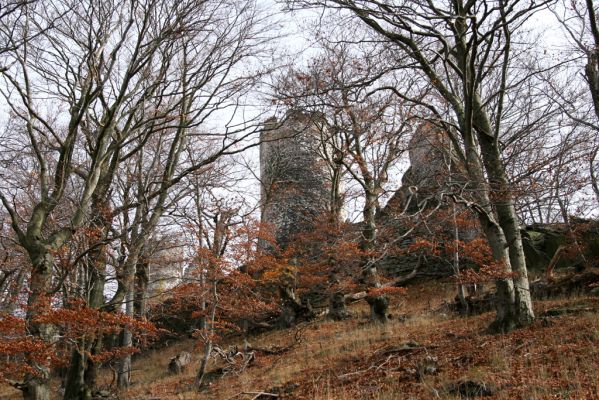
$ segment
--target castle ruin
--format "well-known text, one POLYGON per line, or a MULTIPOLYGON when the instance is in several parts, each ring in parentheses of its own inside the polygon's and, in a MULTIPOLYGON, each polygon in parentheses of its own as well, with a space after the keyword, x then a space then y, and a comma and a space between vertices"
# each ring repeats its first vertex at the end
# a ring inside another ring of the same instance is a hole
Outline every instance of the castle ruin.
POLYGON ((330 177, 327 163, 319 156, 318 149, 320 145, 320 124, 323 119, 319 115, 296 110, 289 110, 283 119, 278 120, 274 117, 266 121, 260 137, 261 213, 261 221, 273 228, 276 241, 281 248, 285 248, 295 235, 312 230, 316 221, 329 210, 330 177))

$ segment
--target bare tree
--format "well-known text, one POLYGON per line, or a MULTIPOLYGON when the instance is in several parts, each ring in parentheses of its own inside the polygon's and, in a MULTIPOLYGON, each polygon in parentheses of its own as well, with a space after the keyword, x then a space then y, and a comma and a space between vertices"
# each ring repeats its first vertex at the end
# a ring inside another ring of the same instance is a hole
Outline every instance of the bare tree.
POLYGON ((561 109, 571 122, 572 129, 581 130, 586 135, 588 176, 590 186, 597 200, 599 200, 599 188, 597 174, 597 157, 599 145, 596 139, 599 126, 599 32, 597 21, 597 9, 593 0, 558 2, 552 10, 568 37, 572 46, 568 59, 564 60, 565 65, 561 73, 567 77, 561 82, 553 76, 546 79, 550 98, 560 105, 561 109))
MULTIPOLYGON (((163 213, 170 189, 185 177, 229 152, 241 151, 245 140, 253 134, 247 123, 236 127, 232 122, 220 131, 197 132, 210 115, 226 108, 240 109, 239 99, 245 95, 254 78, 240 72, 237 66, 258 54, 260 45, 269 38, 258 36, 264 20, 254 3, 232 4, 191 0, 183 2, 153 1, 70 2, 57 0, 41 2, 27 11, 27 18, 16 19, 12 41, 20 43, 6 50, 1 92, 23 134, 20 139, 27 143, 28 164, 35 172, 33 203, 28 213, 18 207, 19 199, 27 195, 14 177, 4 173, 0 195, 3 205, 10 215, 13 229, 32 262, 27 311, 28 331, 51 343, 53 332, 51 325, 35 323, 40 303, 52 289, 55 265, 53 253, 69 242, 80 228, 88 223, 91 206, 100 215, 107 211, 105 218, 94 219, 96 227, 106 236, 111 212, 117 215, 137 206, 144 219, 124 261, 123 287, 109 305, 120 303, 132 293, 131 284, 141 251, 163 213), (110 210, 109 203, 111 182, 123 161, 140 152, 149 138, 160 136, 162 153, 155 153, 157 162, 164 163, 158 181, 136 192, 135 202, 123 208, 110 210), (187 141, 199 143, 206 140, 220 144, 216 151, 206 154, 196 165, 180 157, 187 141), (57 214, 68 205, 71 210, 58 226, 53 227, 57 214), (53 30, 40 30, 50 22, 53 30)), ((32 360, 31 365, 37 372, 18 385, 26 398, 49 399, 49 368, 32 360)), ((100 307, 104 264, 100 245, 90 268, 97 277, 94 281, 91 306, 100 307)), ((65 397, 74 399, 84 388, 82 368, 76 367, 72 376, 79 384, 70 386, 65 397)))
MULTIPOLYGON (((35 323, 36 314, 45 296, 51 289, 54 260, 52 252, 62 247, 86 221, 87 212, 101 172, 118 140, 115 136, 116 116, 127 100, 126 94, 132 95, 134 79, 142 69, 132 64, 118 86, 106 85, 116 66, 116 58, 125 47, 126 36, 116 34, 112 36, 106 22, 127 12, 108 5, 100 10, 93 4, 81 4, 56 22, 51 32, 44 32, 33 40, 29 40, 29 28, 45 24, 48 15, 69 7, 68 2, 46 2, 44 10, 32 10, 19 29, 23 37, 21 45, 10 52, 11 67, 3 72, 4 85, 1 92, 13 113, 21 122, 32 154, 31 164, 36 170, 38 195, 28 216, 20 215, 13 202, 20 191, 5 180, 0 198, 10 214, 13 228, 29 256, 32 266, 29 284, 30 293, 27 308, 28 330, 35 336, 51 342, 53 333, 51 325, 35 323), (52 231, 48 231, 48 221, 64 199, 74 172, 79 166, 83 167, 79 193, 72 217, 63 225, 52 231), (106 106, 98 129, 85 130, 97 109, 106 106), (52 115, 44 103, 49 99, 66 108, 67 115, 52 115), (80 163, 79 150, 83 144, 92 148, 94 157, 80 163), (86 32, 93 32, 90 41, 77 41, 77 37, 89 37, 86 32), (55 85, 57 91, 49 91, 49 85, 55 85)), ((27 377, 21 387, 26 398, 48 398, 49 369, 33 361, 32 366, 38 373, 27 377)), ((134 63, 147 62, 148 54, 140 56, 134 63)), ((129 20, 125 32, 133 26, 133 21, 129 20)), ((140 39, 136 46, 143 45, 140 39)))
MULTIPOLYGON (((392 93, 378 90, 381 85, 377 79, 394 71, 384 62, 384 56, 378 48, 368 47, 357 48, 344 43, 332 44, 322 40, 323 54, 313 59, 305 71, 299 69, 288 71, 278 84, 276 95, 279 101, 322 115, 325 122, 320 128, 320 154, 328 163, 332 171, 331 200, 333 213, 338 215, 341 207, 339 189, 342 176, 346 174, 359 186, 363 202, 361 247, 365 254, 375 250, 377 235, 376 215, 381 208, 380 201, 388 192, 389 174, 407 148, 407 136, 412 129, 411 104, 407 105, 392 93)), ((364 280, 372 287, 380 286, 375 263, 368 259, 364 259, 364 280)), ((381 313, 372 314, 382 320, 386 319, 384 308, 381 313)), ((371 304, 374 311, 376 302, 385 302, 381 299, 373 299, 371 304)))

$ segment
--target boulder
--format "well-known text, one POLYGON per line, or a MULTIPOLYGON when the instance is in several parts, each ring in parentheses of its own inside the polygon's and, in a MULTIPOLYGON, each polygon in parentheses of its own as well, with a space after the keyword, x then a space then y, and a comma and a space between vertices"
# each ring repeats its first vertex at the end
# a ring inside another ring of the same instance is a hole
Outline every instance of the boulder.
POLYGON ((169 371, 173 374, 179 374, 185 371, 186 367, 191 363, 191 354, 186 351, 182 351, 170 360, 168 367, 169 371))
POLYGON ((459 396, 467 398, 492 396, 495 395, 495 390, 489 385, 485 383, 467 380, 465 381, 460 381, 449 385, 447 389, 449 393, 455 396, 459 396))

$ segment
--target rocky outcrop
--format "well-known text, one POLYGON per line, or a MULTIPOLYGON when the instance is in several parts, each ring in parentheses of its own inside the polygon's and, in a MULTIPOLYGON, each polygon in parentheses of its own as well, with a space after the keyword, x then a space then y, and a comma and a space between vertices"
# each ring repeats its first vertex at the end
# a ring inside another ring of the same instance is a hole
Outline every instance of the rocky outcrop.
MULTIPOLYGON (((417 238, 429 239, 433 230, 436 235, 440 233, 452 240, 455 234, 454 213, 465 211, 462 206, 456 205, 442 195, 457 191, 467 182, 466 170, 457 153, 453 151, 451 140, 444 131, 430 123, 422 123, 415 132, 409 143, 409 167, 402 177, 401 186, 381 211, 377 215, 377 224, 382 232, 381 237, 387 236, 387 241, 395 241, 394 246, 398 249, 380 261, 380 269, 392 276, 403 276, 418 270, 417 276, 440 276, 451 275, 453 271, 450 263, 437 257, 428 257, 420 258, 418 254, 404 252, 417 238), (440 211, 424 222, 425 216, 438 207, 440 211), (400 241, 396 239, 415 226, 416 227, 409 235, 400 241)), ((462 225, 459 229, 459 239, 463 241, 472 240, 480 234, 476 227, 466 227, 462 225)))
MULTIPOLYGON (((272 229, 275 243, 261 242, 261 248, 271 252, 288 249, 289 244, 299 235, 313 231, 319 220, 329 212, 330 176, 327 163, 319 155, 321 127, 324 122, 322 115, 290 109, 281 121, 274 118, 267 120, 261 133, 260 158, 261 186, 261 221, 266 229, 272 229)), ((300 320, 311 319, 314 315, 309 299, 295 294, 294 279, 290 277, 289 282, 278 288, 281 299, 281 312, 278 323, 281 326, 291 326, 300 320)))
POLYGON ((571 217, 569 226, 563 223, 530 225, 522 230, 523 244, 527 262, 527 269, 535 271, 545 271, 558 251, 561 251, 554 261, 554 269, 574 268, 579 270, 589 267, 599 266, 599 222, 571 217))
POLYGON ((463 165, 455 151, 452 151, 452 145, 448 136, 440 129, 429 123, 422 123, 415 132, 409 143, 409 156, 410 166, 403 175, 401 187, 389 201, 380 214, 378 218, 392 218, 401 214, 405 211, 410 214, 416 213, 423 205, 430 209, 438 204, 440 194, 444 191, 448 191, 451 186, 465 181, 465 171, 463 165), (425 206, 424 201, 428 202, 425 206))

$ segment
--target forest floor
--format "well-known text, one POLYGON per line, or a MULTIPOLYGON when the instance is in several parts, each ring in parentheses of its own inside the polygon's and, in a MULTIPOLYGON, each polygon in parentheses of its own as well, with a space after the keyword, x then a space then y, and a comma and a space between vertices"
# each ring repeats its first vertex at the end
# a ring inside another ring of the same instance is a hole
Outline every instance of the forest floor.
MULTIPOLYGON (((599 399, 599 298, 581 297, 535 302, 535 310, 538 317, 532 326, 508 334, 492 335, 485 332, 494 317, 493 312, 465 318, 452 313, 446 305, 453 300, 454 290, 453 283, 429 283, 409 286, 407 294, 393 298, 391 312, 393 317, 386 326, 369 323, 366 303, 356 303, 350 309, 353 318, 338 322, 321 319, 299 326, 301 341, 284 353, 272 355, 257 352, 254 360, 242 373, 230 373, 216 378, 198 392, 193 386, 200 350, 192 340, 183 341, 163 349, 144 353, 134 359, 131 389, 118 395, 120 399, 141 399, 152 400, 183 399, 239 400, 250 399, 313 399, 317 400, 374 399, 445 399, 472 398, 479 394, 491 399, 599 399), (192 364, 182 375, 172 375, 166 370, 171 357, 184 350, 193 354, 192 364)), ((254 347, 284 346, 294 342, 297 329, 268 332, 249 339, 254 347)), ((241 339, 230 339, 222 346, 241 345, 241 339)), ((213 363, 208 369, 223 367, 222 363, 213 363)), ((104 384, 109 384, 110 374, 106 371, 104 384)))
MULTIPOLYGON (((182 350, 193 352, 193 342, 181 343, 173 348, 138 358, 134 365, 134 385, 123 397, 133 399, 328 399, 433 399, 472 398, 476 393, 497 399, 599 399, 599 298, 574 298, 536 302, 535 307, 538 318, 532 326, 508 334, 494 335, 485 333, 494 316, 493 312, 471 317, 463 317, 453 314, 445 305, 453 300, 454 284, 429 282, 409 287, 406 295, 394 299, 391 311, 393 317, 386 327, 369 323, 366 303, 357 303, 350 308, 354 318, 339 322, 319 320, 300 326, 302 341, 290 350, 280 355, 257 355, 254 363, 239 374, 228 374, 213 381, 202 391, 193 390, 193 382, 198 362, 195 357, 193 367, 177 377, 168 374, 167 365, 171 356, 182 350)), ((284 346, 293 342, 295 330, 283 330, 263 334, 249 339, 255 347, 284 346)))

